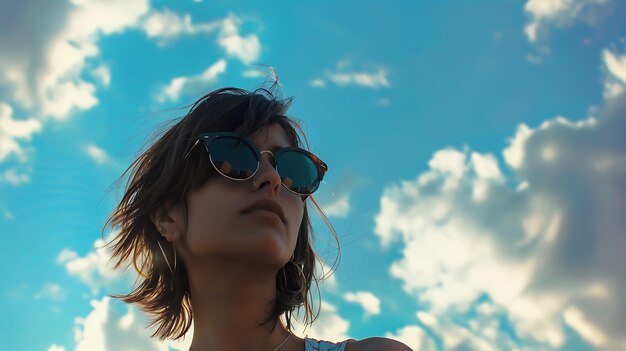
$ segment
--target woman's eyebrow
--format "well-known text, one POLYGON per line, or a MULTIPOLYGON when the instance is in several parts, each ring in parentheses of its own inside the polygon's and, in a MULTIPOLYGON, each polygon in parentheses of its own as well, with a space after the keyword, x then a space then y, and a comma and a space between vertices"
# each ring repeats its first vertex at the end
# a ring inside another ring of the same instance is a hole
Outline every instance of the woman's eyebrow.
MULTIPOLYGON (((276 152, 277 150, 282 148, 291 147, 290 145, 282 146, 284 145, 274 145, 264 149, 272 152, 276 152)), ((260 148, 259 148, 260 150, 262 149, 260 148)))

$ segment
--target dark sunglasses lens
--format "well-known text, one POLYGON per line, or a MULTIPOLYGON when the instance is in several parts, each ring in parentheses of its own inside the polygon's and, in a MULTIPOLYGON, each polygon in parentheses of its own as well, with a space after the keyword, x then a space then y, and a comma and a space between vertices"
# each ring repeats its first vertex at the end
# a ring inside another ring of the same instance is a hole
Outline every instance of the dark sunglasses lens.
POLYGON ((311 194, 319 187, 318 170, 316 165, 311 158, 301 152, 293 151, 288 151, 281 154, 280 155, 277 161, 277 170, 284 185, 293 191, 302 194, 311 194))
POLYGON ((254 152, 249 146, 240 139, 233 137, 221 137, 212 141, 209 146, 209 151, 211 159, 215 167, 223 174, 236 179, 246 179, 251 177, 254 173, 258 165, 258 161, 254 152))

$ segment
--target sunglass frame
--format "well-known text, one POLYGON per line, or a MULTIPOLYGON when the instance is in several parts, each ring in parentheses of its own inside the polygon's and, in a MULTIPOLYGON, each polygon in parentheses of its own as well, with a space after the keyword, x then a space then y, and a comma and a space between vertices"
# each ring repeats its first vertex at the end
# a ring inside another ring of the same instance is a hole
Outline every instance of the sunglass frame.
POLYGON ((313 161, 318 173, 317 186, 311 193, 300 193, 291 189, 280 180, 284 188, 295 194, 303 196, 308 196, 314 193, 318 188, 321 181, 328 170, 327 164, 314 154, 304 149, 296 147, 287 147, 277 148, 274 153, 268 150, 261 151, 248 139, 234 132, 210 132, 199 134, 195 142, 184 158, 186 159, 200 141, 204 143, 210 162, 216 171, 226 178, 234 180, 242 181, 250 179, 258 172, 262 153, 268 153, 272 155, 272 165, 277 172, 277 160, 280 155, 286 152, 298 152, 303 154, 313 161), (209 149, 210 143, 217 139, 224 137, 233 137, 244 143, 252 150, 257 161, 257 165, 252 175, 246 178, 235 178, 222 173, 215 164, 212 158, 209 149))

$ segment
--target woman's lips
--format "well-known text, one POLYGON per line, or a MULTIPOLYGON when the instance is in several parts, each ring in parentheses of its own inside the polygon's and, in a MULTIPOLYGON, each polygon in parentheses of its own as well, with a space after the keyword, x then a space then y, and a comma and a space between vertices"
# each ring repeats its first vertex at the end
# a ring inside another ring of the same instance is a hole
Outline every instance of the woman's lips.
POLYGON ((244 213, 247 214, 252 214, 259 215, 267 217, 274 218, 282 223, 282 220, 279 215, 272 211, 260 209, 256 209, 249 212, 244 213))

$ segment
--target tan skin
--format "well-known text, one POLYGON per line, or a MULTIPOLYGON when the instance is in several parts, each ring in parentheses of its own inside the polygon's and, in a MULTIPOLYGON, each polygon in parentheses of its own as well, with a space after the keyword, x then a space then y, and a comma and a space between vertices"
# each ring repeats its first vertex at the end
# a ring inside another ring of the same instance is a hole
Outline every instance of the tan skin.
MULTIPOLYGON (((283 188, 280 178, 268 159, 269 155, 263 152, 258 171, 251 180, 237 181, 220 176, 215 177, 188 195, 188 228, 185 236, 182 212, 178 208, 163 209, 156 214, 163 234, 177 249, 179 257, 185 262, 191 291, 194 326, 192 349, 198 351, 221 350, 272 350, 280 344, 289 333, 279 322, 273 333, 268 327, 259 327, 258 323, 269 316, 273 306, 270 302, 276 293, 275 280, 276 275, 292 256, 304 210, 304 204, 299 196, 283 188), (243 210, 255 202, 265 198, 276 201, 283 210, 286 223, 256 212, 242 214, 243 210)), ((289 139, 279 124, 260 130, 249 138, 259 149, 273 151, 278 147, 290 146, 289 139)), ((292 335, 280 350, 304 350, 304 341, 292 335)))
MULTIPOLYGON (((188 228, 185 234, 183 224, 183 215, 179 208, 164 206, 154 214, 154 220, 164 237, 177 248, 178 258, 183 260, 187 269, 192 298, 191 302, 194 319, 194 329, 191 347, 194 351, 231 350, 272 350, 282 343, 290 332, 279 322, 273 332, 270 324, 260 327, 258 322, 266 320, 273 309, 271 301, 276 294, 275 279, 278 272, 290 259, 294 251, 305 204, 300 196, 285 189, 278 174, 271 164, 267 153, 262 153, 259 169, 253 178, 245 181, 236 181, 220 176, 211 179, 188 196, 188 228), (259 211, 242 214, 248 206, 264 198, 276 201, 284 211, 285 223, 259 211)), ((258 131, 248 138, 262 151, 290 146, 289 139, 280 125, 273 124, 258 131)), ((281 351, 305 351, 304 339, 291 335, 281 347, 281 351)), ((378 342, 377 350, 382 350, 380 340, 394 341, 383 338, 372 338, 349 344, 346 351, 367 349, 369 344, 378 342)))

